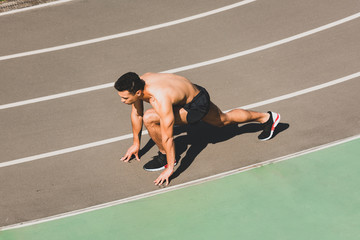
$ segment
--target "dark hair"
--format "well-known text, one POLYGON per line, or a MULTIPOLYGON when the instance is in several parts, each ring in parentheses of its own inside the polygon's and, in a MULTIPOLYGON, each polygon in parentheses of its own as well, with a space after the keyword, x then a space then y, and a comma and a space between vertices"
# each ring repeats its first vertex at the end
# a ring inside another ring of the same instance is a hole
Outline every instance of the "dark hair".
POLYGON ((118 91, 126 91, 126 90, 133 94, 134 94, 139 90, 144 90, 145 82, 144 80, 140 79, 140 78, 136 73, 132 72, 128 72, 120 77, 115 83, 114 86, 118 91))

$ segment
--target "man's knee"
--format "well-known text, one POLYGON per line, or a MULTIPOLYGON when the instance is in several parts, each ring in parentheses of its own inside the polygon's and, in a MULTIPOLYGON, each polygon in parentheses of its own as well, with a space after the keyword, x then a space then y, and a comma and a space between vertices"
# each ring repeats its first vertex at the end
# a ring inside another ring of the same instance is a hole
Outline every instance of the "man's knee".
POLYGON ((143 121, 146 127, 147 126, 154 124, 158 124, 159 122, 159 117, 157 113, 156 113, 154 109, 149 109, 144 113, 143 120, 143 121))
POLYGON ((219 127, 223 127, 228 125, 232 123, 230 119, 229 120, 229 116, 225 113, 223 114, 221 114, 220 117, 220 121, 219 121, 217 126, 219 127))
POLYGON ((214 126, 219 127, 223 127, 230 124, 230 122, 228 118, 225 114, 221 114, 221 115, 215 118, 211 119, 207 119, 206 122, 214 126))

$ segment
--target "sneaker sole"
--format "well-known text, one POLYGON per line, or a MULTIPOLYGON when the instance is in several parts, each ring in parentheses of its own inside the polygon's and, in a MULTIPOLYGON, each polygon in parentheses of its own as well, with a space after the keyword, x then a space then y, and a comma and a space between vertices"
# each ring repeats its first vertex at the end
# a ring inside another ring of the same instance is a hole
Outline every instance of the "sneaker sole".
POLYGON ((271 130, 269 137, 262 139, 259 140, 261 141, 265 141, 271 139, 273 135, 275 129, 278 124, 279 124, 281 116, 280 118, 280 114, 277 114, 276 112, 277 117, 276 115, 276 119, 275 119, 273 124, 271 130))
MULTIPOLYGON (((165 166, 158 168, 150 169, 142 168, 146 171, 153 172, 163 170, 168 166, 166 165, 165 166)), ((174 166, 178 165, 177 164, 177 162, 175 162, 174 166)))

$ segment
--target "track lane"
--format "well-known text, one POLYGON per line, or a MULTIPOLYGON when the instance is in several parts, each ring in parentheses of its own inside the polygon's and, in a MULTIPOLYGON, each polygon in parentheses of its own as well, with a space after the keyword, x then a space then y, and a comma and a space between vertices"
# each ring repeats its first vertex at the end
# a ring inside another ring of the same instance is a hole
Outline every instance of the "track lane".
POLYGON ((42 54, 44 53, 57 51, 64 50, 71 48, 83 46, 92 44, 111 40, 143 33, 145 32, 152 31, 163 28, 172 26, 183 23, 192 21, 216 14, 221 13, 225 11, 251 3, 255 2, 257 0, 245 0, 243 1, 229 5, 209 11, 180 19, 155 25, 126 32, 110 35, 98 38, 90 39, 86 40, 53 47, 40 49, 19 53, 4 56, 0 56, 0 61, 9 60, 9 59, 18 58, 34 55, 42 54))
MULTIPOLYGON (((90 143, 85 144, 64 149, 60 149, 55 151, 45 153, 27 157, 8 161, 0 163, 0 167, 6 167, 38 160, 41 159, 64 154, 78 151, 96 147, 133 138, 133 133, 112 138, 90 143)), ((325 88, 329 87, 360 77, 360 72, 358 72, 353 74, 322 84, 305 89, 299 90, 299 91, 287 94, 270 99, 240 107, 236 108, 243 109, 251 109, 269 104, 276 102, 281 101, 295 97, 325 88)), ((149 131, 143 130, 141 135, 147 135, 149 131)), ((223 112, 228 112, 233 109, 230 109, 223 112)))
POLYGON ((124 0, 120 2, 115 0, 109 0, 104 3, 94 0, 75 0, 70 2, 6 16, 0 16, 2 23, 0 30, 3 34, 0 37, 1 42, 7 43, 0 46, 0 50, 1 56, 10 54, 66 44, 114 34, 128 31, 179 19, 218 8, 238 2, 240 0, 225 0, 217 1, 213 0, 192 2, 188 0, 166 3, 156 0, 151 0, 144 2, 140 0, 124 0), (21 32, 21 38, 19 38, 19 32, 21 32), (192 8, 187 8, 190 4, 192 8))
POLYGON ((128 38, 90 46, 86 46, 56 53, 11 60, 0 64, 0 71, 4 73, 4 93, 0 97, 0 102, 4 104, 31 98, 44 96, 111 82, 118 74, 131 69, 138 72, 154 71, 156 72, 203 61, 239 51, 248 49, 279 40, 340 19, 356 12, 356 8, 345 9, 346 14, 341 13, 334 8, 334 13, 318 9, 317 18, 311 18, 310 22, 308 16, 301 17, 303 13, 312 8, 304 2, 301 10, 297 9, 298 14, 294 15, 294 10, 283 13, 284 3, 275 1, 271 3, 258 2, 248 5, 191 23, 186 23, 169 28, 128 38), (256 9, 267 8, 266 13, 256 14, 256 9), (25 80, 28 84, 27 91, 23 91, 21 87, 25 80), (235 19, 233 25, 228 25, 229 19, 235 19), (277 15, 282 17, 279 19, 273 17, 277 15), (126 55, 126 61, 121 57, 126 55), (253 19, 254 15, 259 17, 253 19))

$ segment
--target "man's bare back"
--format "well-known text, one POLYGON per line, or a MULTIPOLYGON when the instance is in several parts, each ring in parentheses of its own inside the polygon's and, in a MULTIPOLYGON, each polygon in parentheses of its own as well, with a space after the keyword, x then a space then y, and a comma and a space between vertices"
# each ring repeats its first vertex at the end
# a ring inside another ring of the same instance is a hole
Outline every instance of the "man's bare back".
POLYGON ((144 96, 143 101, 150 102, 158 98, 168 98, 172 105, 184 105, 190 102, 199 92, 199 91, 189 80, 184 77, 179 76, 174 74, 162 73, 147 73, 139 77, 145 81, 144 96))

